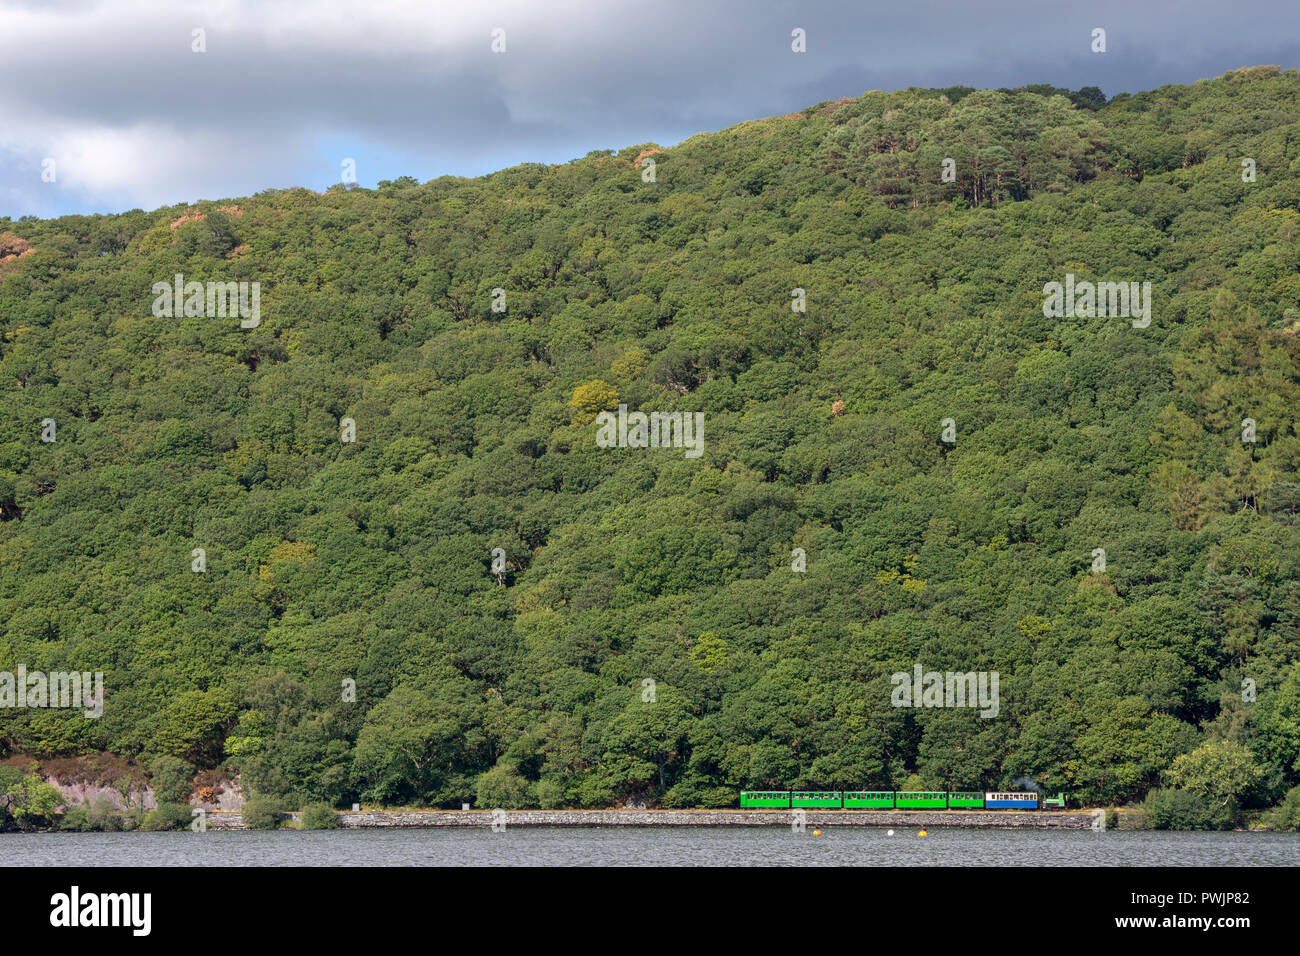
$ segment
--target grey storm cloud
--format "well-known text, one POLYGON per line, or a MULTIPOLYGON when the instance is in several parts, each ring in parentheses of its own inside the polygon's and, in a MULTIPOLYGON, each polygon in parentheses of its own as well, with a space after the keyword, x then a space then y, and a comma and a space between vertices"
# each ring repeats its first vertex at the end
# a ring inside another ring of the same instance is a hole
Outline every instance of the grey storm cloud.
POLYGON ((291 4, 230 0, 191 4, 159 0, 0 2, 0 56, 9 79, 0 106, 0 215, 48 208, 39 175, 43 157, 59 160, 61 207, 154 205, 252 192, 268 186, 328 184, 320 153, 351 145, 423 180, 448 172, 473 174, 526 161, 554 161, 652 140, 666 145, 697 133, 874 89, 957 85, 996 87, 1040 82, 1069 87, 1098 86, 1109 94, 1187 82, 1256 63, 1296 66, 1300 41, 1278 25, 1294 20, 1294 3, 1263 0, 1238 9, 1225 2, 1180 3, 930 2, 883 3, 843 0, 711 4, 697 0, 444 3, 409 0, 291 4), (1107 53, 1090 52, 1091 30, 1107 30, 1107 53), (806 30, 807 53, 791 52, 791 30, 806 30), (491 52, 491 30, 505 29, 506 53, 491 52), (205 30, 207 52, 191 52, 193 29, 205 30))

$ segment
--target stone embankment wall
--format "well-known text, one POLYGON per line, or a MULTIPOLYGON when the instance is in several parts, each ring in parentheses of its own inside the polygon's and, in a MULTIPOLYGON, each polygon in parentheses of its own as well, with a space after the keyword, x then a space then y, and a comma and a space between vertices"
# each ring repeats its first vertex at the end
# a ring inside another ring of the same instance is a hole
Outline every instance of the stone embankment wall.
MULTIPOLYGON (((862 826, 925 829, 944 828, 1039 829, 1093 829, 1098 816, 1094 811, 977 811, 805 810, 803 819, 808 827, 862 826)), ((658 827, 682 826, 717 827, 792 826, 793 810, 525 810, 501 811, 505 826, 558 827, 598 827, 621 826, 658 827)), ((340 825, 345 828, 395 828, 490 827, 494 821, 493 810, 468 811, 382 811, 340 812, 340 825)), ((244 829, 238 813, 208 813, 207 820, 210 829, 244 829)), ((296 823, 300 814, 294 813, 285 815, 296 823)))

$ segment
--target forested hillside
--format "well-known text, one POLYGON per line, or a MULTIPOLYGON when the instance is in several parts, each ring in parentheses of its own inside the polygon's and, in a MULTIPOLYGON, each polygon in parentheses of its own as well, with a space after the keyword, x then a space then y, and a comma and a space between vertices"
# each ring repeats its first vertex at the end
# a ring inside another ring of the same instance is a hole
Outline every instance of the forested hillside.
POLYGON ((1260 67, 1106 102, 1091 91, 879 91, 659 147, 643 144, 557 166, 524 165, 478 179, 382 182, 377 189, 285 190, 124 215, 0 220, 0 669, 104 671, 104 716, 35 708, 0 710, 0 758, 112 754, 146 766, 165 754, 199 772, 224 768, 249 791, 296 800, 486 806, 733 805, 741 787, 994 789, 1026 777, 1085 802, 1137 801, 1155 787, 1228 809, 1273 806, 1300 778, 1300 71, 1260 67), (892 707, 890 674, 923 669, 1000 673, 1000 710, 892 707), (623 404, 630 410, 703 413, 703 450, 596 446, 596 413, 623 404), (1044 315, 1044 286, 1076 280, 1152 283, 1152 320, 1044 315), (260 282, 259 324, 211 315, 156 317, 154 284, 260 282))

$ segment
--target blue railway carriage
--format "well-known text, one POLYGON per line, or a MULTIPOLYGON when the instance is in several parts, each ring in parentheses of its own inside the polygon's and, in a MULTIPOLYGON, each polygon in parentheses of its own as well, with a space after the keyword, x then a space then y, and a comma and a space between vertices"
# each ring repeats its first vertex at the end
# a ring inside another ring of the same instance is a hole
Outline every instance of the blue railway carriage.
POLYGON ((985 809, 1022 809, 1033 810, 1038 808, 1038 795, 1033 792, 985 792, 985 809))

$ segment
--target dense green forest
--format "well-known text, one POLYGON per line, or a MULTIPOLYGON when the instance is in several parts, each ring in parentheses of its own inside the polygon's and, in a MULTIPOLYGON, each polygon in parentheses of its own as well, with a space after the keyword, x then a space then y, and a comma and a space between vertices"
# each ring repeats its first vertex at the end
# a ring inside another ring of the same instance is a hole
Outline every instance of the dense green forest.
POLYGON ((691 138, 669 149, 646 144, 483 176, 290 190, 122 215, 0 220, 0 669, 103 671, 104 714, 13 707, 0 712, 0 758, 22 761, 109 753, 139 766, 235 774, 246 791, 281 800, 495 807, 730 806, 745 787, 1004 788, 1025 777, 1086 804, 1142 801, 1219 821, 1281 803, 1300 772, 1300 71, 1260 67, 1108 101, 1093 89, 879 91, 691 138), (890 674, 924 669, 1000 673, 1000 710, 892 707, 890 674), (622 404, 630 410, 703 413, 703 450, 596 446, 596 413, 622 404), (1044 315, 1044 285, 1082 280, 1152 283, 1152 321, 1044 315), (260 282, 260 319, 154 314, 154 284, 260 282))

